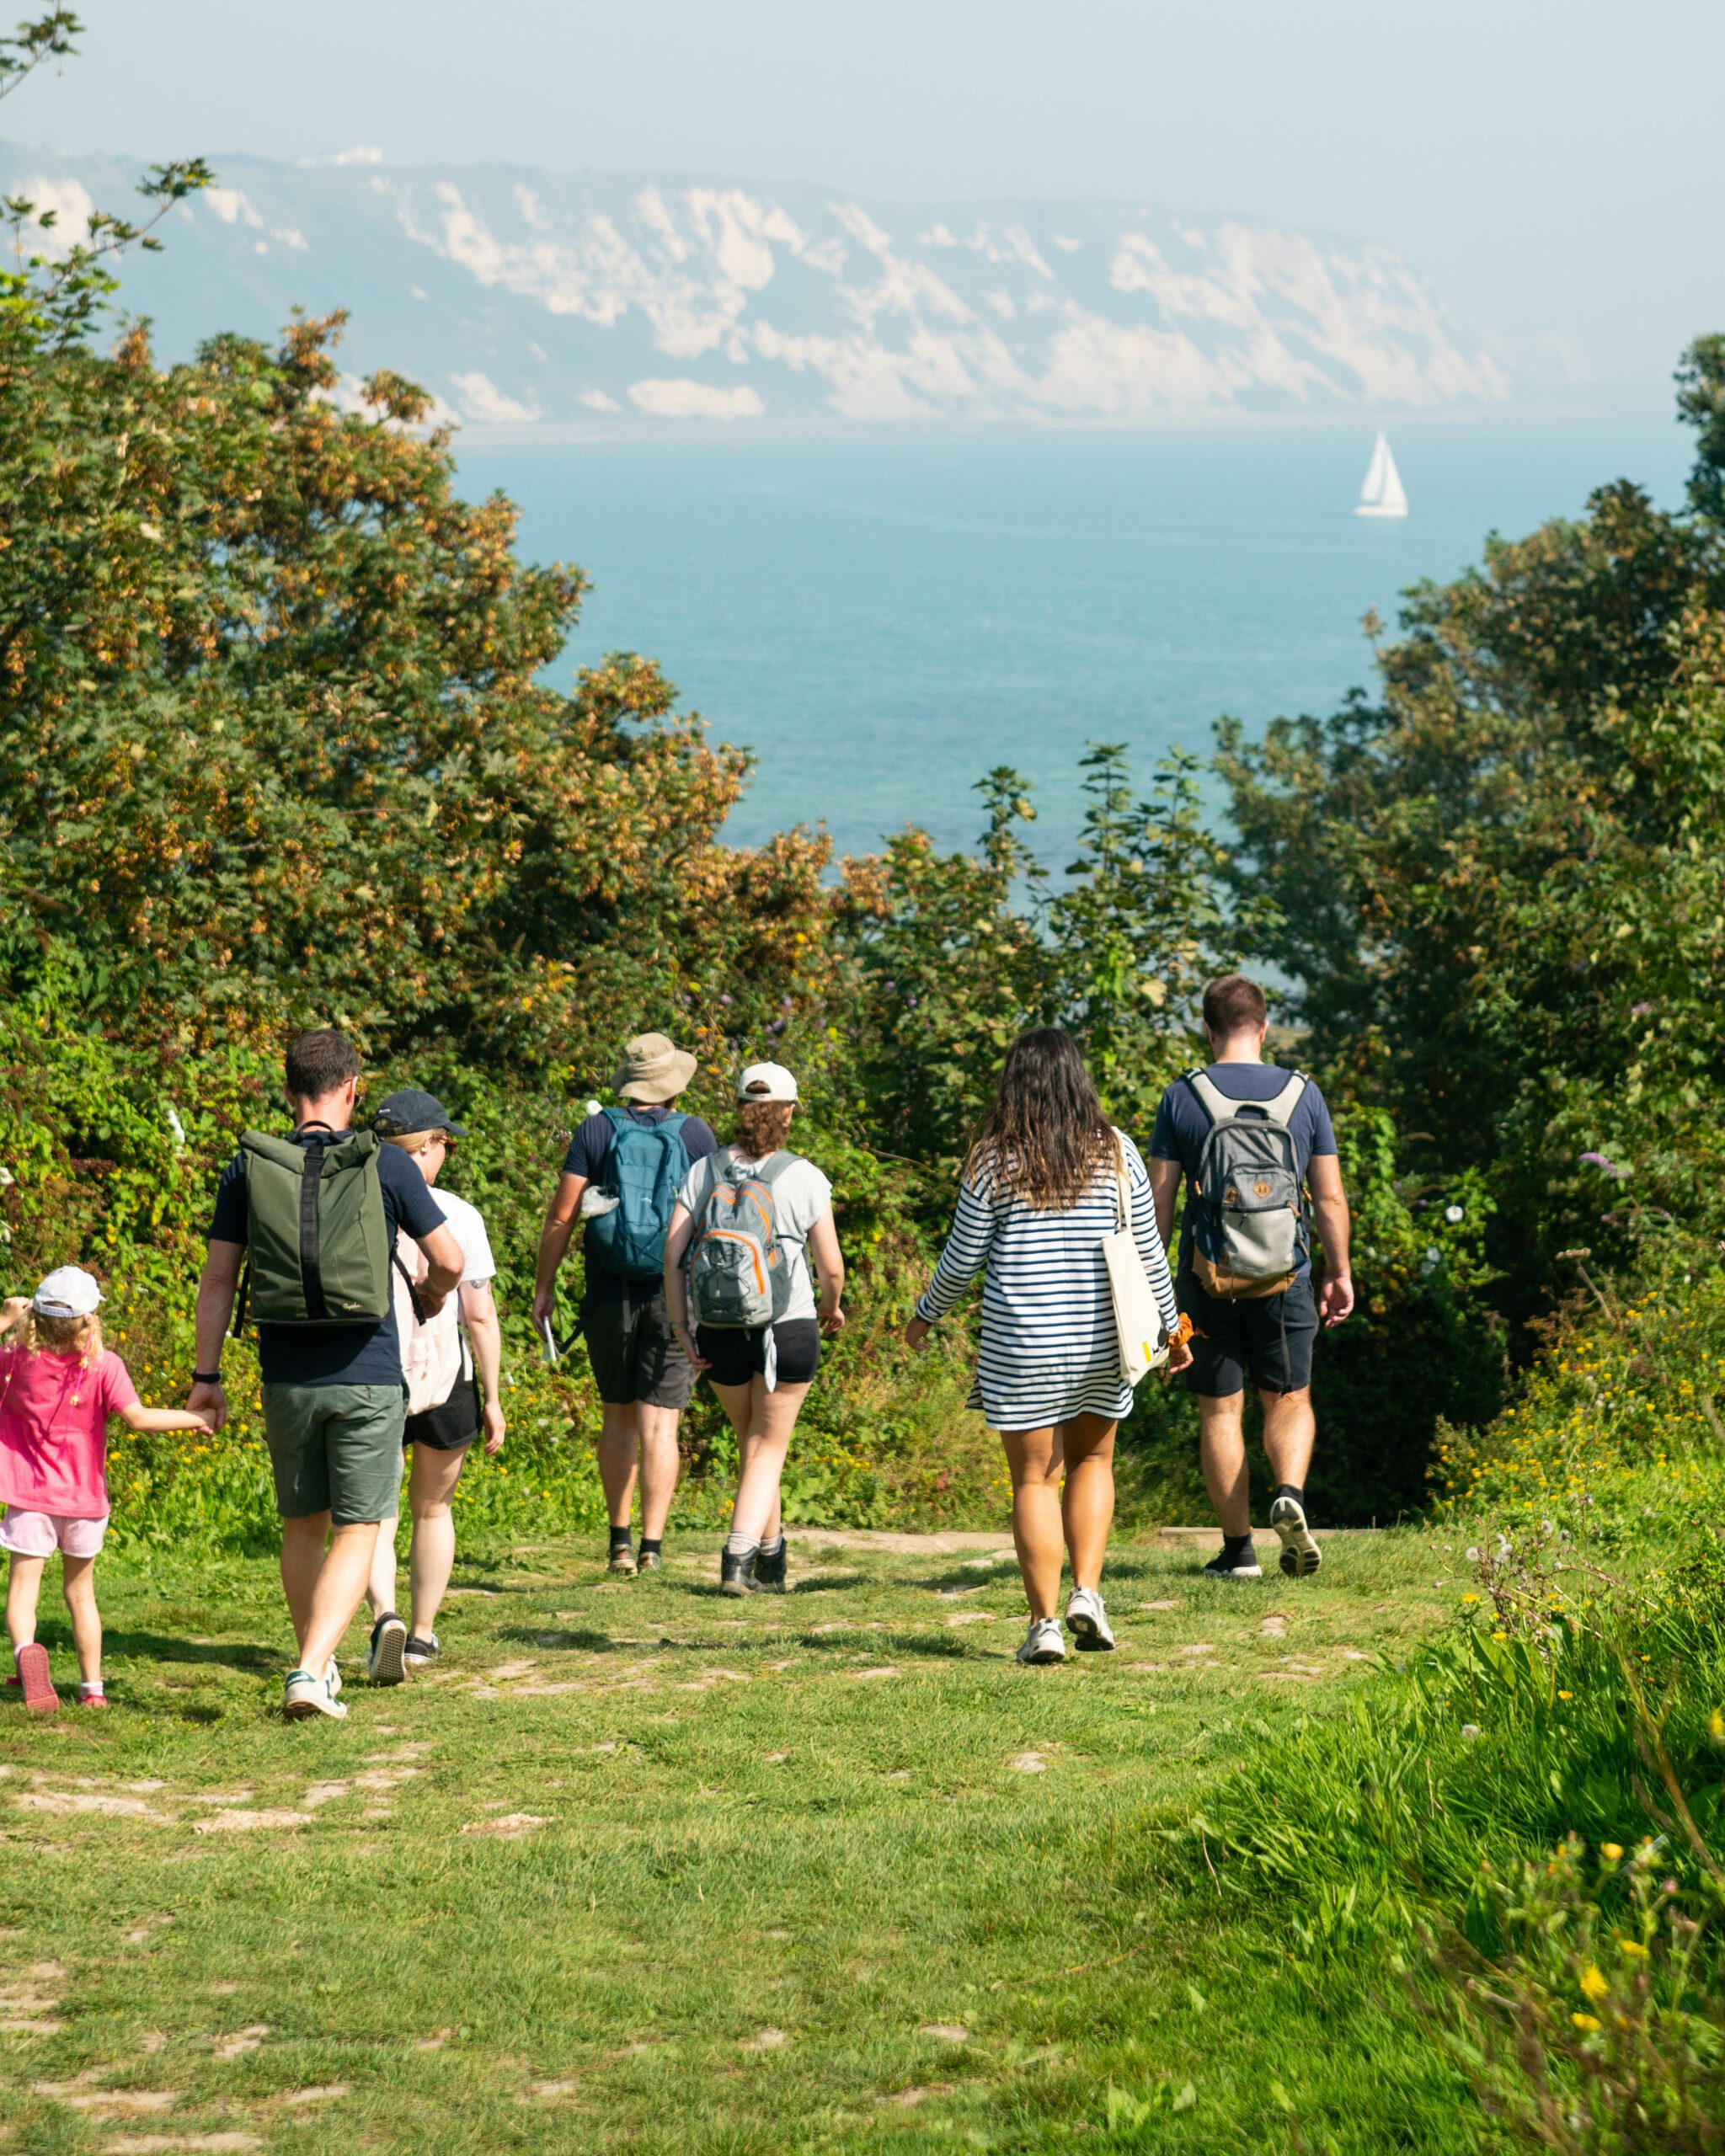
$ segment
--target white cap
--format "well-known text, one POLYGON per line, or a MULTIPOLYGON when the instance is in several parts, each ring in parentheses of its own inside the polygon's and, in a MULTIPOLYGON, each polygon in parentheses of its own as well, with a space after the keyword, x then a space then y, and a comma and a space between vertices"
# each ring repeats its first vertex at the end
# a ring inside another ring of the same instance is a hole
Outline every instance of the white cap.
POLYGON ((740 1101, 796 1102, 799 1098, 796 1078, 787 1068, 775 1062, 761 1062, 748 1066, 742 1070, 737 1083, 737 1097, 740 1101))
POLYGON ((97 1281, 88 1272, 73 1265, 56 1268, 40 1283, 33 1299, 33 1309, 40 1315, 57 1317, 92 1315, 104 1300, 97 1281))

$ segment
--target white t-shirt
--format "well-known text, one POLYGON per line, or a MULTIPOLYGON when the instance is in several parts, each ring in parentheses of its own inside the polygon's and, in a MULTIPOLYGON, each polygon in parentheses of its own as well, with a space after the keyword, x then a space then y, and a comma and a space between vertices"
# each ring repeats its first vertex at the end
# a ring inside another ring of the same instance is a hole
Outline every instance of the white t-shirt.
MULTIPOLYGON (((790 1273, 790 1299, 783 1315, 784 1321, 815 1318, 817 1307, 805 1246, 813 1228, 830 1209, 832 1190, 829 1179, 809 1160, 798 1156, 772 1186, 777 1237, 786 1253, 790 1273)), ((682 1187, 679 1200, 699 1222, 718 1155, 694 1164, 682 1187)), ((736 1151, 731 1155, 745 1171, 758 1167, 761 1163, 736 1151)))
POLYGON ((433 1187, 432 1196, 462 1250, 464 1261, 463 1283, 478 1287, 494 1279, 497 1270, 484 1223, 477 1208, 463 1198, 433 1187))

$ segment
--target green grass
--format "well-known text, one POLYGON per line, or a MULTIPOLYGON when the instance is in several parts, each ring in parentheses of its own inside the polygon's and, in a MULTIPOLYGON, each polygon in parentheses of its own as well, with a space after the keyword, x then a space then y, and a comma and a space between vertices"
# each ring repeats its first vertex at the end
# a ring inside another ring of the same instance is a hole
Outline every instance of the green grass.
MULTIPOLYGON (((1194 1577, 1202 1547, 1163 1541, 1119 1548, 1108 1576, 1121 1651, 1033 1671, 1012 1662, 1023 1620, 1015 1570, 974 1553, 803 1545, 789 1597, 734 1604, 716 1596, 712 1537, 676 1539, 662 1580, 607 1581, 590 1540, 499 1548, 463 1561, 445 1627, 448 1668, 388 1694, 350 1684, 346 1724, 289 1726, 276 1719, 285 1625, 268 1562, 104 1561, 113 1708, 43 1721, 0 1710, 1 2145, 34 2152, 222 2147, 320 2151, 692 2151, 1293 2148, 1278 2081, 1315 2137, 1344 2150, 1467 2148, 1465 2095, 1377 1967, 1332 1971, 1316 1999, 1278 1897, 1222 1902, 1170 1825, 1369 1677, 1370 1656, 1407 1652, 1454 1606, 1432 1541, 1413 1533, 1335 1538, 1316 1582, 1229 1588, 1194 1577), (542 1822, 513 1838, 499 1828, 514 1813, 542 1822)), ((66 1678, 66 1641, 44 1626, 66 1678)))

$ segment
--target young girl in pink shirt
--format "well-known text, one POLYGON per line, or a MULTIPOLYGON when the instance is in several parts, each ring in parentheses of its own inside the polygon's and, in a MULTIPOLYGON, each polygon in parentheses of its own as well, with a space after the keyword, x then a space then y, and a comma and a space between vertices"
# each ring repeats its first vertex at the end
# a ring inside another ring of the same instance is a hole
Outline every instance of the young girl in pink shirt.
POLYGON ((46 1276, 31 1299, 8 1298, 0 1329, 0 1546, 10 1552, 7 1619, 18 1673, 7 1683, 22 1689, 26 1707, 45 1713, 58 1708, 47 1652, 35 1639, 39 1594, 45 1562, 57 1547, 61 1555, 64 1592, 81 1669, 80 1705, 105 1706, 101 1668, 102 1625, 93 1592, 93 1562, 103 1543, 109 1508, 105 1481, 106 1418, 117 1413, 135 1433, 211 1428, 205 1415, 142 1406, 122 1359, 104 1348, 97 1311, 102 1299, 96 1280, 82 1268, 65 1266, 46 1276))

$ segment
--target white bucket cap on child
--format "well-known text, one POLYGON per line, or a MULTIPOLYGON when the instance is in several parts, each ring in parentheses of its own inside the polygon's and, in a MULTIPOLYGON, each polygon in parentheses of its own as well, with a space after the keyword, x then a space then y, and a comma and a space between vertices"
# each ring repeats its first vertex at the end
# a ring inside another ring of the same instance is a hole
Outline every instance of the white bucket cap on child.
POLYGON ((796 1102, 799 1098, 796 1078, 787 1068, 775 1062, 760 1062, 744 1068, 737 1082, 737 1097, 740 1101, 796 1102))
POLYGON ((82 1317, 94 1314, 103 1299, 98 1283, 88 1272, 73 1265, 56 1268, 40 1282, 33 1297, 32 1306, 39 1315, 55 1317, 82 1317))

